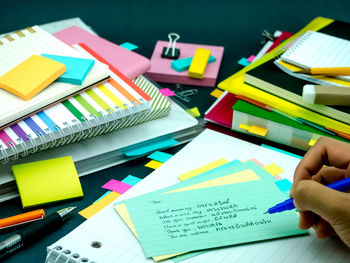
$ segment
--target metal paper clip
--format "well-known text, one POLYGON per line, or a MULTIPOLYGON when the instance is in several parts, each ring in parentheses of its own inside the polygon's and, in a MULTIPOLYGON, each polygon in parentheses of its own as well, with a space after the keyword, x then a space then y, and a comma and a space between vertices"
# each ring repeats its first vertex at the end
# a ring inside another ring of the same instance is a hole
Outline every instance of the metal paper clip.
POLYGON ((176 48, 176 41, 181 37, 176 33, 169 33, 168 35, 169 41, 168 46, 163 48, 162 56, 163 58, 176 59, 179 57, 180 53, 180 49, 176 48))
POLYGON ((261 41, 262 46, 263 45, 267 43, 266 42, 270 40, 270 41, 274 41, 275 39, 274 35, 268 31, 267 30, 263 30, 262 35, 264 38, 265 39, 261 41))
POLYGON ((176 84, 175 91, 176 97, 177 97, 182 100, 186 102, 190 102, 191 100, 190 96, 192 96, 198 93, 198 90, 196 89, 183 90, 180 84, 176 84))

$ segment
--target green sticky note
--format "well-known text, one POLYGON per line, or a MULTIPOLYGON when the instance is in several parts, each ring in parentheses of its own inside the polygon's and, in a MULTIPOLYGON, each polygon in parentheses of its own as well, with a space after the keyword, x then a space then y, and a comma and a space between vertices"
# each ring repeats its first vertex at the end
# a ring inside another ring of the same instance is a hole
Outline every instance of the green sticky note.
POLYGON ((263 214, 269 208, 277 203, 285 200, 284 196, 270 179, 224 185, 194 190, 176 192, 167 194, 145 195, 124 201, 128 210, 144 250, 147 257, 157 256, 238 244, 308 233, 298 228, 298 217, 294 211, 288 211, 276 214, 263 214))
POLYGON ((71 156, 58 158, 16 165, 12 166, 12 170, 16 181, 22 203, 23 208, 31 207, 68 199, 84 196, 83 193, 78 175, 71 156))

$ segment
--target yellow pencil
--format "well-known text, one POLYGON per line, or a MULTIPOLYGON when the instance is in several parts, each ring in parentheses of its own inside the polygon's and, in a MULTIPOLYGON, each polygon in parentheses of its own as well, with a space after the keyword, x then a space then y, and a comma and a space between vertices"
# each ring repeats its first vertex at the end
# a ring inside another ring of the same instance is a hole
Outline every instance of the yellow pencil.
POLYGON ((295 71, 295 73, 300 73, 305 74, 318 75, 316 74, 331 76, 339 76, 350 75, 350 67, 330 67, 326 68, 312 68, 295 71))

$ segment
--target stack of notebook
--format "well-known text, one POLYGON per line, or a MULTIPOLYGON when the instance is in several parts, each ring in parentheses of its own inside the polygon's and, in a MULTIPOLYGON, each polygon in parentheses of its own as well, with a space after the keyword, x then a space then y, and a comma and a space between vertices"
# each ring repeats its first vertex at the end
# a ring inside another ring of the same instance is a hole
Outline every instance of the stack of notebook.
MULTIPOLYGON (((339 106, 329 106, 307 103, 302 100, 302 90, 304 85, 311 82, 321 84, 330 83, 337 85, 350 85, 346 78, 337 79, 324 76, 311 77, 306 75, 295 77, 294 68, 289 65, 291 59, 300 60, 308 55, 308 61, 301 61, 300 63, 312 63, 317 59, 316 63, 325 63, 331 66, 340 66, 348 61, 346 56, 342 55, 342 46, 337 49, 330 48, 331 53, 326 53, 322 48, 326 45, 319 41, 314 41, 315 35, 322 35, 327 39, 331 38, 349 45, 349 24, 320 17, 315 19, 296 34, 278 47, 242 70, 220 83, 219 87, 233 94, 224 93, 213 108, 208 111, 206 117, 211 118, 215 111, 219 111, 218 105, 230 105, 233 109, 230 114, 226 113, 226 117, 219 121, 224 127, 231 125, 231 129, 260 137, 304 150, 308 149, 322 136, 328 136, 339 140, 348 141, 350 137, 350 108, 339 106), (305 43, 305 39, 309 39, 313 47, 299 48, 305 43), (338 61, 338 56, 344 61, 338 61), (324 54, 323 58, 320 54, 324 54)), ((305 66, 300 64, 299 67, 305 66)), ((227 106, 225 108, 227 113, 227 106)))

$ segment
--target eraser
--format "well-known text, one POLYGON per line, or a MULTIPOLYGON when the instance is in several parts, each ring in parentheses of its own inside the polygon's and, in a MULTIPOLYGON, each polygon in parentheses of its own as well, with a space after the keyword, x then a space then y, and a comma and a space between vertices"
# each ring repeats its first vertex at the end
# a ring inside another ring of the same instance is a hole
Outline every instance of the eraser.
POLYGON ((193 78, 202 79, 203 79, 204 72, 206 67, 207 66, 210 55, 210 50, 208 49, 201 48, 197 48, 196 52, 192 60, 190 67, 188 71, 188 76, 193 78))
MULTIPOLYGON (((193 57, 188 57, 186 58, 178 59, 171 62, 171 67, 178 72, 182 72, 189 69, 190 66, 192 61, 193 57)), ((216 61, 216 59, 215 57, 210 55, 208 62, 208 64, 216 61)))
POLYGON ((314 104, 316 96, 315 86, 314 85, 306 84, 308 85, 304 85, 302 95, 303 101, 308 102, 306 103, 314 104))

